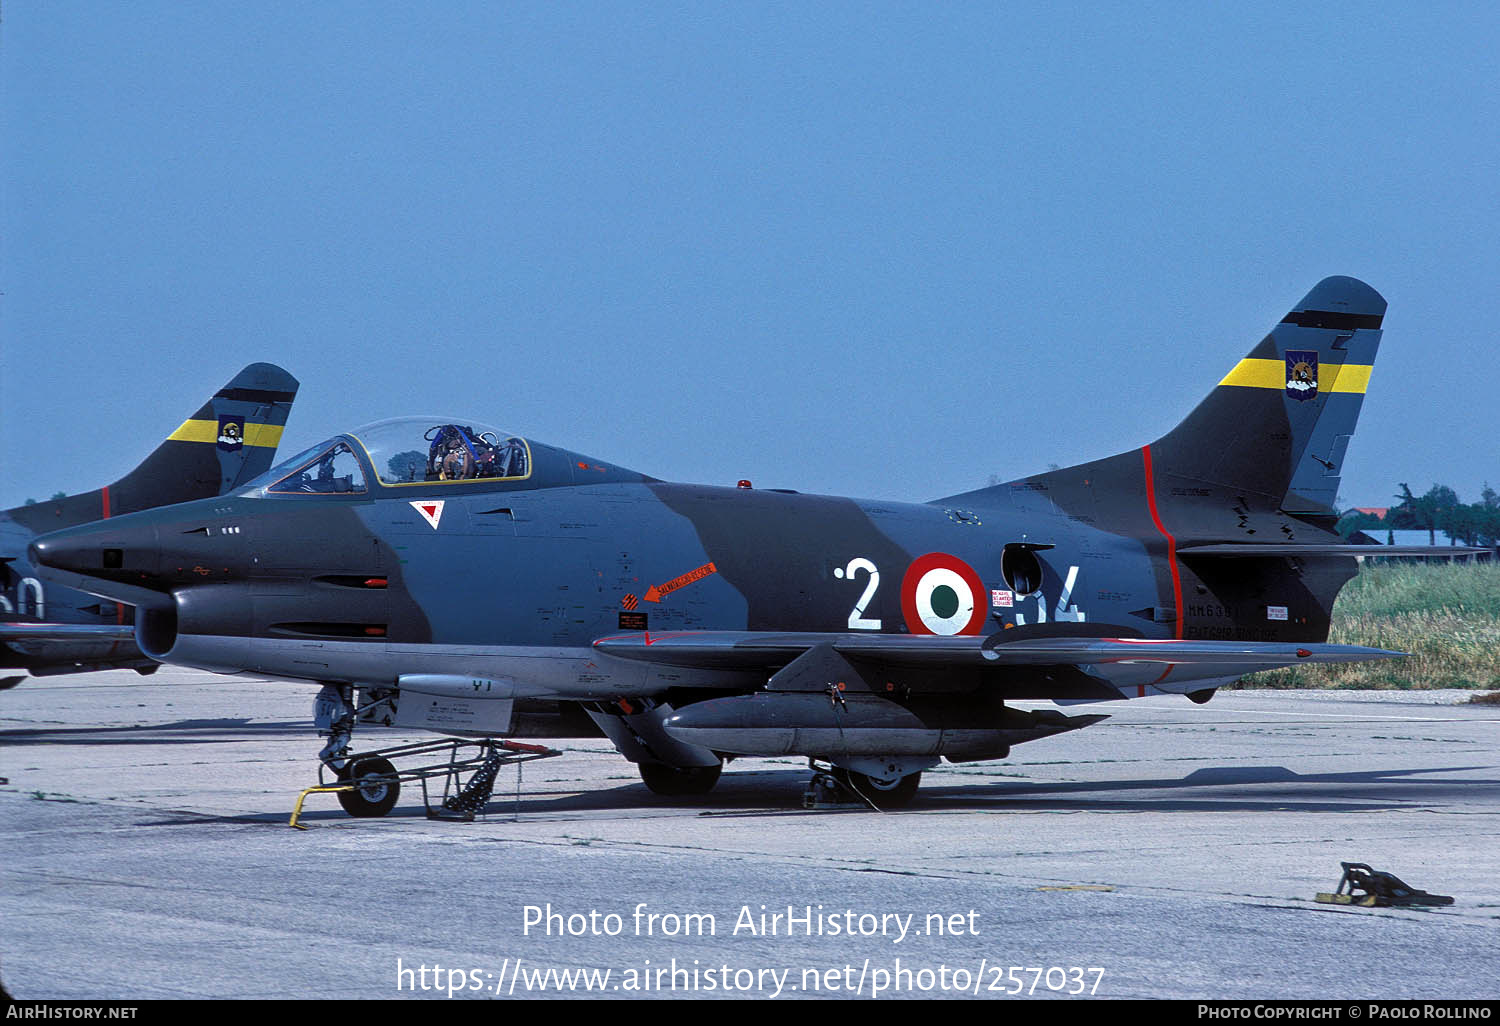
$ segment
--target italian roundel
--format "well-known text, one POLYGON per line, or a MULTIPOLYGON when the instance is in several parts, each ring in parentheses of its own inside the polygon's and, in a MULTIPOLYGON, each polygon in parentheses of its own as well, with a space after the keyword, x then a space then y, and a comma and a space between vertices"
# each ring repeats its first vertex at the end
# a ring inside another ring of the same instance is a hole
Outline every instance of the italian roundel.
POLYGON ((908 628, 912 634, 953 635, 976 635, 981 633, 987 610, 984 587, 978 574, 961 559, 944 553, 929 553, 914 560, 904 575, 901 589, 902 611, 908 628))

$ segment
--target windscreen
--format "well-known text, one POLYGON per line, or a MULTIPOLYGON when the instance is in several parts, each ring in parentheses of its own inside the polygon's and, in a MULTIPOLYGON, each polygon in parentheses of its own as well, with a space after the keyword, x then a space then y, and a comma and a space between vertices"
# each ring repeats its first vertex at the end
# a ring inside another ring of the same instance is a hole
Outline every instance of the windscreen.
POLYGON ((364 474, 357 457, 346 442, 338 441, 268 487, 266 493, 283 494, 305 493, 324 494, 361 494, 367 491, 364 474))

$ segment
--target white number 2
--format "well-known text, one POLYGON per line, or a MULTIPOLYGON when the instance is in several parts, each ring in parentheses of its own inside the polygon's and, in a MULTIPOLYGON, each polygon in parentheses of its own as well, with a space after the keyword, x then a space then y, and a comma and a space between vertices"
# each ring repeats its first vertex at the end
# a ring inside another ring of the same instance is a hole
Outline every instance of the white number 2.
POLYGON ((833 570, 836 578, 853 580, 856 573, 862 571, 868 573, 870 579, 863 593, 848 618, 848 628, 859 630, 880 630, 883 622, 878 618, 865 618, 863 615, 879 586, 880 574, 874 563, 863 557, 851 559, 846 568, 833 570))

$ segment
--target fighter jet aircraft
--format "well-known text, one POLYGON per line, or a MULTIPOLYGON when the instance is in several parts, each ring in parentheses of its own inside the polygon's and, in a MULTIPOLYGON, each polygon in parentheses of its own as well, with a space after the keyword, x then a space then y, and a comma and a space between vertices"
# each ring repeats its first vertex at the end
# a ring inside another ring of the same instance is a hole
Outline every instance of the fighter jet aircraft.
MULTIPOLYGON (((27 547, 38 534, 160 506, 209 497, 239 488, 269 469, 298 388, 298 381, 279 367, 258 362, 243 369, 126 476, 104 488, 0 512, 0 622, 0 668, 19 668, 37 676, 126 667, 150 674, 160 664, 142 654, 134 642, 134 617, 125 607, 70 588, 45 585, 27 556, 27 547)), ((0 689, 16 685, 25 675, 0 677, 0 689)))
MULTIPOLYGON (((136 608, 137 641, 151 658, 201 669, 321 683, 334 738, 320 757, 349 776, 351 725, 373 721, 473 735, 542 736, 526 705, 537 699, 578 704, 659 793, 700 793, 714 786, 726 757, 799 755, 818 761, 875 804, 896 806, 911 798, 923 771, 941 762, 1004 759, 1013 745, 1085 726, 1105 717, 1015 708, 1013 700, 1097 701, 1176 693, 1200 702, 1245 672, 1290 664, 1384 658, 1397 653, 1327 644, 1331 603, 1358 563, 1333 529, 1331 506, 1379 343, 1385 300, 1362 281, 1335 276, 1321 282, 1165 437, 1115 456, 929 502, 872 501, 749 488, 676 484, 460 417, 434 416, 381 421, 315 445, 230 495, 56 532, 34 542, 31 555, 60 581, 136 608)), ((354 814, 381 814, 395 802, 389 788, 344 803, 354 814)))

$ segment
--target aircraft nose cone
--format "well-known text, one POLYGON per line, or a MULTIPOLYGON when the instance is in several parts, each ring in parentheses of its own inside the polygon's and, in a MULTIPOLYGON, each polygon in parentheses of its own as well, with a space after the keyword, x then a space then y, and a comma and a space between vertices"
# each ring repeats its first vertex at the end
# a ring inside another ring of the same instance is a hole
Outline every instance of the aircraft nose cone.
POLYGON ((127 572, 134 575, 155 574, 157 560, 155 531, 146 524, 127 529, 102 523, 81 526, 38 537, 28 547, 28 555, 34 565, 99 578, 122 578, 127 572))
POLYGON ((28 548, 28 557, 33 565, 81 573, 94 569, 102 569, 102 553, 98 546, 74 539, 59 538, 33 541, 28 548))

